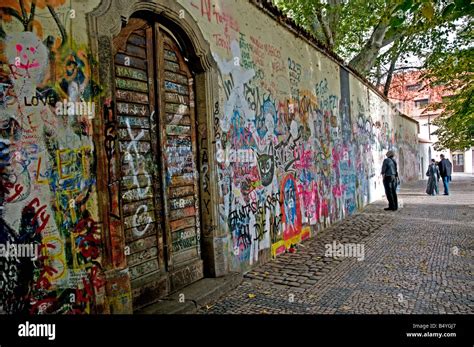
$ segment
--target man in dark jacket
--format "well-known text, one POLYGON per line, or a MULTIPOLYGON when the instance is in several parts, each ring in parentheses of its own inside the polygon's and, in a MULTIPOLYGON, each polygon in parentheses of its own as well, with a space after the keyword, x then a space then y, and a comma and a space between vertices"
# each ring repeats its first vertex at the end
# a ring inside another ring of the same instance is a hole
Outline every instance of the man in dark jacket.
POLYGON ((383 162, 381 173, 383 177, 383 182, 385 190, 385 194, 389 204, 389 207, 383 210, 389 210, 396 211, 398 208, 398 201, 396 192, 398 175, 397 165, 394 159, 393 159, 395 155, 393 151, 389 150, 386 154, 387 158, 383 162))
POLYGON ((442 154, 440 155, 441 161, 438 163, 440 175, 442 178, 444 189, 444 195, 449 195, 449 182, 451 178, 452 170, 452 165, 450 161, 442 154))

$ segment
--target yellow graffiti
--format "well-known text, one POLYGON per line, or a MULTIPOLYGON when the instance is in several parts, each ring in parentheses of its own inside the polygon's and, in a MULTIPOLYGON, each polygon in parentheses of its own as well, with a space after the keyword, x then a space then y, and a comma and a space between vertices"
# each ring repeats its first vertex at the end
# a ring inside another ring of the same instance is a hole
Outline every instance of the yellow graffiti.
POLYGON ((66 271, 66 264, 64 251, 63 246, 63 241, 57 236, 47 236, 43 238, 42 243, 44 248, 42 250, 42 255, 46 257, 45 260, 45 265, 49 266, 53 268, 57 271, 51 275, 47 273, 45 274, 48 278, 50 282, 56 281, 61 279, 65 277, 66 271), (48 247, 48 245, 54 245, 55 248, 48 247))
POLYGON ((273 258, 275 258, 277 254, 277 250, 283 246, 286 248, 284 249, 288 249, 292 246, 291 245, 300 243, 303 240, 307 239, 311 237, 311 230, 309 226, 306 226, 302 228, 300 233, 287 240, 281 240, 271 245, 271 253, 273 258))
POLYGON ((88 173, 87 169, 86 152, 89 154, 91 151, 91 147, 85 146, 78 149, 61 149, 56 151, 56 159, 59 177, 61 179, 68 179, 73 177, 72 173, 66 174, 63 173, 63 169, 73 165, 75 162, 75 158, 77 157, 77 153, 81 152, 82 175, 86 178, 89 173, 88 173), (63 154, 69 154, 69 158, 67 160, 63 158, 63 154))
POLYGON ((40 176, 41 165, 42 161, 42 157, 40 156, 39 155, 37 169, 36 174, 36 178, 35 183, 38 184, 48 184, 48 183, 47 179, 40 180, 39 178, 40 176))

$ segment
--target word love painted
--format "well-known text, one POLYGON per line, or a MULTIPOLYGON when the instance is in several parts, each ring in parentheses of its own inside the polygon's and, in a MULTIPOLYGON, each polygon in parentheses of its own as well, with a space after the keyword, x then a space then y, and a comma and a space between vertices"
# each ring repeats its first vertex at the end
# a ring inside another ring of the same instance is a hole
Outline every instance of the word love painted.
POLYGON ((18 329, 18 337, 48 337, 48 340, 55 340, 55 324, 42 324, 30 323, 27 320, 25 324, 19 324, 18 329))
POLYGON ((32 96, 29 100, 25 95, 24 100, 24 102, 25 106, 36 106, 41 105, 45 106, 48 105, 54 106, 56 103, 56 99, 52 96, 43 96, 45 97, 39 96, 32 96))

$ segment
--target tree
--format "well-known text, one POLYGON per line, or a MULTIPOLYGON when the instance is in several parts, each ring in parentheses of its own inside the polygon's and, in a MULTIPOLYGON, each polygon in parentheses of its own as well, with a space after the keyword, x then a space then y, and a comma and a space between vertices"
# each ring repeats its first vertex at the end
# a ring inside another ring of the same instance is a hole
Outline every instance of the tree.
POLYGON ((464 150, 474 146, 474 81, 473 77, 474 71, 474 48, 472 43, 473 31, 472 21, 468 21, 459 26, 458 32, 456 38, 452 43, 440 50, 433 51, 426 61, 426 73, 422 76, 433 86, 438 85, 442 85, 448 90, 454 91, 453 95, 442 102, 432 106, 433 109, 442 108, 443 110, 439 117, 435 119, 434 124, 438 126, 436 133, 438 137, 438 141, 435 145, 435 149, 440 150, 448 149, 453 150, 464 150))
POLYGON ((397 62, 402 61, 409 55, 417 55, 436 46, 442 46, 454 20, 472 13, 472 6, 468 0, 391 0, 274 0, 275 4, 285 13, 306 29, 315 35, 318 39, 348 62, 350 66, 375 82, 383 77, 389 82, 385 89, 389 90, 390 76, 396 69, 397 62), (381 67, 388 64, 390 68, 382 75, 381 67))

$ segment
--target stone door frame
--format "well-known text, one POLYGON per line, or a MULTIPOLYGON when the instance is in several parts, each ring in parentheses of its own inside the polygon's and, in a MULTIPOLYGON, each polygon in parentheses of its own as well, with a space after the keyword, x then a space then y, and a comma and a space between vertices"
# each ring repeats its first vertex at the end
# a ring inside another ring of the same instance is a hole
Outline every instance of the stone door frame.
POLYGON ((218 78, 218 68, 212 56, 210 46, 204 37, 196 22, 188 11, 174 0, 159 0, 155 2, 139 0, 102 0, 98 6, 86 15, 90 49, 96 64, 91 64, 92 74, 101 85, 103 91, 97 101, 99 112, 93 121, 96 155, 98 159, 97 182, 99 213, 103 226, 103 262, 106 278, 110 279, 127 274, 126 256, 124 255, 125 241, 124 231, 120 221, 120 214, 118 205, 119 163, 116 159, 117 145, 114 136, 116 119, 110 104, 113 100, 114 87, 113 59, 114 55, 113 38, 117 36, 133 15, 160 22, 174 33, 190 55, 189 63, 195 74, 197 135, 198 160, 201 214, 202 256, 204 263, 204 273, 206 277, 217 277, 225 275, 228 271, 226 251, 229 237, 218 226, 218 192, 213 141, 214 137, 214 105, 219 101, 218 78))

